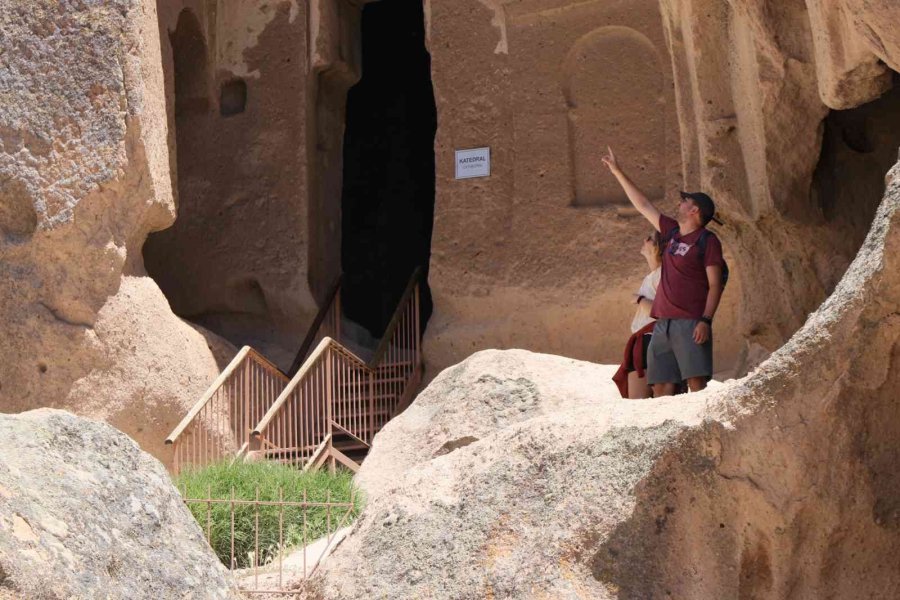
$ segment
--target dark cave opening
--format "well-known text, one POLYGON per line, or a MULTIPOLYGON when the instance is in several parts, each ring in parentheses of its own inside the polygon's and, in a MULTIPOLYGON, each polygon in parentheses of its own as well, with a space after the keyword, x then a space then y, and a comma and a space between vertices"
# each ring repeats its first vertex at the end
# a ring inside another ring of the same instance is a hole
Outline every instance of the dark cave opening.
POLYGON ((900 74, 894 73, 893 87, 878 99, 852 109, 831 111, 825 119, 820 159, 813 177, 812 194, 826 221, 839 226, 847 233, 839 243, 849 243, 847 250, 850 256, 855 255, 869 229, 876 210, 883 197, 885 186, 885 175, 897 161, 900 144, 900 74))
POLYGON ((422 267, 425 276, 421 297, 422 329, 433 309, 427 279, 434 211, 435 183, 434 139, 437 125, 436 109, 431 79, 430 56, 425 47, 424 13, 422 3, 405 0, 383 0, 365 5, 362 12, 362 78, 348 91, 343 152, 342 230, 341 257, 343 275, 342 292, 343 310, 347 317, 363 326, 376 338, 382 335, 415 268, 422 267))

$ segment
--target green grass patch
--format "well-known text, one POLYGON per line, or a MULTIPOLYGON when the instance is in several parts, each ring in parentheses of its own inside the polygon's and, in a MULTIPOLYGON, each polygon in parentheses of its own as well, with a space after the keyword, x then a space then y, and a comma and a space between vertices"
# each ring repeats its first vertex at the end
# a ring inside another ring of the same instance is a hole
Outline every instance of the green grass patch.
MULTIPOLYGON (((325 502, 330 497, 332 502, 350 502, 353 474, 341 468, 334 475, 325 470, 303 474, 296 468, 269 462, 233 463, 224 462, 201 469, 183 471, 175 480, 176 485, 186 499, 217 499, 230 500, 233 491, 235 500, 256 500, 257 489, 260 501, 302 501, 305 489, 307 502, 325 502)), ((209 524, 211 546, 224 565, 239 568, 253 566, 257 518, 259 525, 259 564, 263 565, 276 557, 281 543, 287 548, 303 545, 304 509, 300 507, 256 506, 225 503, 190 502, 188 506, 206 536, 209 524), (232 517, 234 522, 234 565, 231 564, 232 549, 231 540, 232 517), (282 540, 279 539, 279 517, 282 519, 282 540)), ((323 507, 312 507, 305 510, 306 533, 305 540, 308 544, 328 533, 328 510, 323 507)), ((360 512, 362 505, 360 494, 354 492, 354 507, 344 524, 350 524, 360 512)), ((331 508, 331 529, 335 530, 347 508, 331 508)))

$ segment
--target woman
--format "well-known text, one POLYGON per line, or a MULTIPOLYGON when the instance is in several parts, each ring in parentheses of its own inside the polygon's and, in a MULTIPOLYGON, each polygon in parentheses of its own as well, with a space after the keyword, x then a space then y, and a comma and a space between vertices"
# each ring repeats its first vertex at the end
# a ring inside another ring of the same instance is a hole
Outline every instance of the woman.
POLYGON ((614 378, 623 396, 634 399, 651 397, 651 389, 646 380, 647 350, 651 338, 654 320, 650 315, 660 278, 662 253, 660 236, 657 231, 644 240, 640 252, 647 262, 650 271, 644 278, 636 296, 637 308, 631 324, 632 335, 626 345, 624 360, 614 378))

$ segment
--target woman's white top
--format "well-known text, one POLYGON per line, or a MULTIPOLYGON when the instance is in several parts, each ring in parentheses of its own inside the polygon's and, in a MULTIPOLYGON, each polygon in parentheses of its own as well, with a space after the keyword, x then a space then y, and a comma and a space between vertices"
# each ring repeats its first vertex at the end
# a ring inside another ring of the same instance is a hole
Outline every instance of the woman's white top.
MULTIPOLYGON (((661 268, 658 267, 644 278, 639 290, 637 293, 652 302, 655 298, 661 274, 661 268)), ((631 325, 631 332, 634 333, 655 320, 650 316, 651 308, 641 303, 639 303, 631 325)))

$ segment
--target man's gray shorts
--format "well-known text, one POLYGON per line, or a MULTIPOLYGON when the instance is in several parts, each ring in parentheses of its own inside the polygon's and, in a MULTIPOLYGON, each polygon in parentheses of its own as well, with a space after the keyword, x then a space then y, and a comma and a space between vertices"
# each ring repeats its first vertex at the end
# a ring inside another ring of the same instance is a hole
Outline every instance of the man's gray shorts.
POLYGON ((656 321, 648 351, 648 384, 675 383, 694 377, 712 377, 712 334, 706 343, 699 345, 693 341, 693 332, 699 320, 690 319, 661 319, 656 321))

